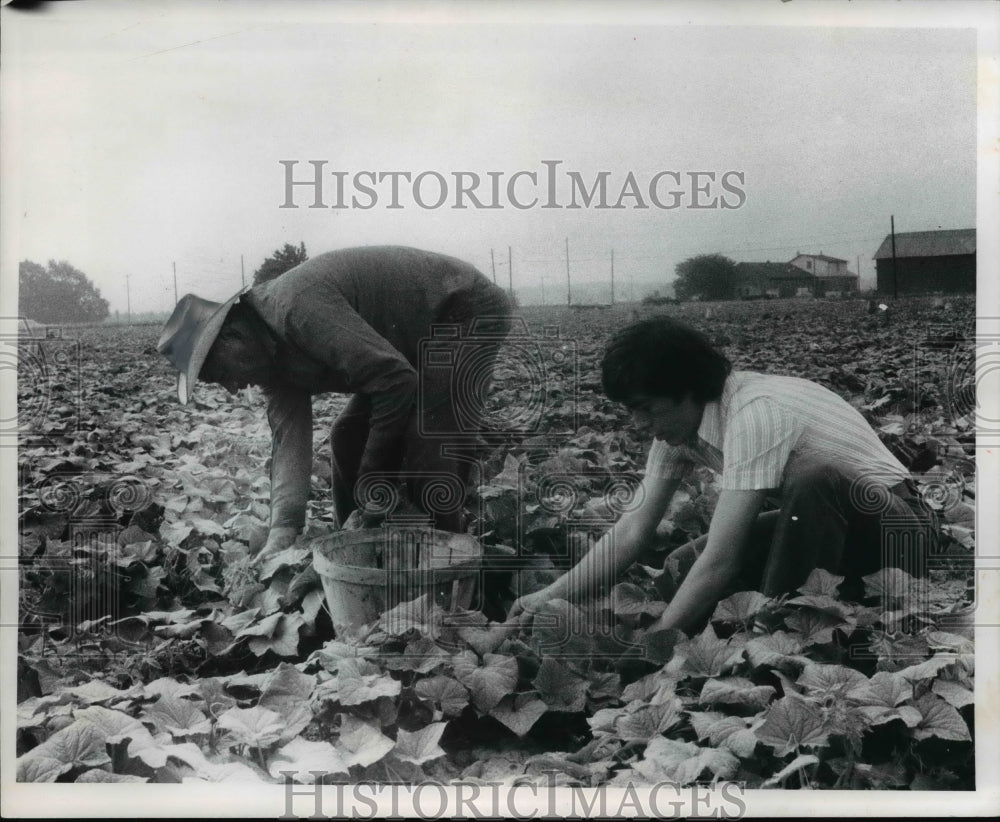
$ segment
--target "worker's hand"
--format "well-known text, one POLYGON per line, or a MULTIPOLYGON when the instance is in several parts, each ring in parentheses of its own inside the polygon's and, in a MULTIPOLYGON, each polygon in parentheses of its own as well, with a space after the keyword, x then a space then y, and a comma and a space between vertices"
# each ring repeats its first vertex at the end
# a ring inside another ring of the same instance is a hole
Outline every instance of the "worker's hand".
POLYGON ((529 627, 534 619, 535 614, 545 602, 549 601, 552 597, 547 588, 534 593, 525 595, 517 599, 511 607, 505 624, 509 626, 518 625, 523 628, 529 627))
POLYGON ((296 541, 298 534, 298 529, 293 527, 274 527, 269 530, 268 538, 255 559, 255 562, 262 563, 275 554, 288 548, 296 541))

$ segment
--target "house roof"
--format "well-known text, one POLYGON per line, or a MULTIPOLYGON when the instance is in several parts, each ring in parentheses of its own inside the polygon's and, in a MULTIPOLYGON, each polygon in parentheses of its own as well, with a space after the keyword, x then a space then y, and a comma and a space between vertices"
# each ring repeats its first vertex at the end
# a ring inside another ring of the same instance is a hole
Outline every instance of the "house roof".
MULTIPOLYGON (((917 232, 897 233, 895 237, 896 258, 928 257, 976 254, 976 229, 954 229, 917 232)), ((892 235, 887 235, 872 259, 887 259, 892 257, 892 235)))
POLYGON ((796 255, 796 260, 800 257, 808 257, 812 259, 822 260, 832 262, 848 262, 840 258, 837 258, 821 254, 802 254, 800 253, 796 255))
POLYGON ((782 274, 788 271, 791 267, 790 263, 767 262, 738 262, 736 267, 740 275, 747 276, 767 277, 782 274))

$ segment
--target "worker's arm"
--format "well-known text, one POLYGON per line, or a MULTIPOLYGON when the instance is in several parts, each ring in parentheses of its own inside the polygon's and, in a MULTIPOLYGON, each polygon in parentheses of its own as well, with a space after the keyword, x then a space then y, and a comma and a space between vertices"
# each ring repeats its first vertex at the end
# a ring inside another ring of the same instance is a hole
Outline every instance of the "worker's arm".
POLYGON ((303 390, 282 386, 265 391, 268 401, 267 414, 272 433, 271 486, 270 496, 271 506, 268 538, 261 552, 262 557, 290 546, 304 525, 312 468, 312 418, 311 395, 303 390))
POLYGON ((713 609, 729 584, 738 573, 750 530, 763 504, 766 494, 766 490, 723 490, 720 495, 710 524, 707 544, 661 617, 650 630, 675 629, 687 631, 713 609))

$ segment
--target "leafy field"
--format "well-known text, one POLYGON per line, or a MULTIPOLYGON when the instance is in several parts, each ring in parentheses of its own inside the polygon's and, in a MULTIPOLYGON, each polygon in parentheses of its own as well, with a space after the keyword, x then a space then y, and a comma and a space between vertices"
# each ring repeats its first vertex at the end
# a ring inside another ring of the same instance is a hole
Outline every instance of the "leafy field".
POLYGON ((656 308, 697 322, 741 368, 811 377, 850 399, 918 478, 929 503, 940 511, 945 539, 922 581, 896 570, 869 578, 860 603, 838 599, 837 577, 817 571, 795 595, 774 600, 746 591, 721 602, 703 632, 692 637, 648 633, 672 587, 663 563, 668 551, 705 531, 717 493, 710 473, 698 473, 680 492, 647 552, 603 600, 585 608, 555 600, 530 634, 498 626, 516 593, 537 590, 567 568, 628 504, 648 446, 629 431, 623 410, 601 397, 598 364, 608 333, 654 308, 525 309, 525 318, 546 354, 544 403, 517 351, 502 358, 489 410, 496 420, 535 420, 535 429, 510 436, 487 453, 470 507, 488 567, 472 611, 447 612, 427 599, 399 606, 354 635, 334 638, 306 541, 330 531, 328 427, 346 397, 316 398, 314 486, 307 532, 295 546, 259 567, 249 561, 267 533, 270 436, 259 395, 203 387, 192 408, 176 403, 173 373, 155 350, 158 327, 81 328, 51 346, 43 362, 37 351, 22 351, 20 439, 21 630, 19 636, 18 779, 25 781, 282 781, 286 772, 311 783, 319 770, 336 781, 417 782, 426 779, 594 786, 732 780, 754 787, 970 790, 975 787, 971 559, 974 549, 973 302, 914 300, 896 302, 889 316, 867 314, 863 301, 778 301, 656 308))

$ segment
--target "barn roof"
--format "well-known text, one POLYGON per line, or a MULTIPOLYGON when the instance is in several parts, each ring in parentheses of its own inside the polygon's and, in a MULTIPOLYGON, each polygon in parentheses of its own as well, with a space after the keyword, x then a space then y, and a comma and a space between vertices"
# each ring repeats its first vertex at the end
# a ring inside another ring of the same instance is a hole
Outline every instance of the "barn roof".
MULTIPOLYGON (((976 229, 954 229, 917 232, 897 233, 895 237, 896 257, 901 258, 967 255, 976 253, 976 229)), ((887 235, 872 259, 892 259, 892 235, 887 235)))

